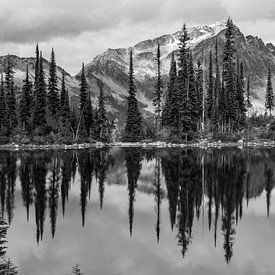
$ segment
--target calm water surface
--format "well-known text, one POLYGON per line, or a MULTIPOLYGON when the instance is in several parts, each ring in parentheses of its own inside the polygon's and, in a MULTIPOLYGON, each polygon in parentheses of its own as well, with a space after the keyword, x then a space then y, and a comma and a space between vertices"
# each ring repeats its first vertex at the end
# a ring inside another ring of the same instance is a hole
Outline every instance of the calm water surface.
POLYGON ((3 218, 10 226, 7 232, 6 255, 18 268, 19 274, 28 275, 71 274, 72 267, 78 263, 84 275, 107 275, 120 274, 124 275, 209 274, 275 274, 275 195, 274 191, 275 150, 242 150, 234 149, 201 151, 197 150, 170 150, 108 149, 102 150, 40 152, 12 152, 0 151, 0 210, 3 218))

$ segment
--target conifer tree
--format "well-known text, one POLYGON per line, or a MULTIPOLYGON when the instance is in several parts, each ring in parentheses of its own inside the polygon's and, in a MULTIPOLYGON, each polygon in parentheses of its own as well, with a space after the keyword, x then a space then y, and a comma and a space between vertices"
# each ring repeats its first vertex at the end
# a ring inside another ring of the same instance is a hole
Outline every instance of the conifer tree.
POLYGON ((82 63, 82 67, 80 79, 80 112, 79 119, 81 132, 82 136, 89 136, 90 132, 90 119, 88 115, 89 110, 88 109, 89 102, 88 99, 88 86, 85 74, 85 70, 84 63, 82 63))
POLYGON ((84 113, 84 118, 86 126, 87 132, 89 134, 89 138, 93 133, 91 133, 91 132, 93 128, 94 121, 93 116, 93 111, 91 99, 90 90, 88 93, 87 106, 86 111, 84 113))
POLYGON ((61 87, 60 96, 60 111, 61 117, 62 127, 69 128, 70 126, 70 107, 68 91, 66 88, 65 81, 65 73, 63 68, 62 73, 61 87))
POLYGON ((6 121, 7 115, 6 110, 6 104, 5 91, 3 78, 3 74, 1 74, 0 94, 0 131, 4 129, 6 125, 6 121))
POLYGON ((219 102, 221 90, 221 86, 220 71, 219 67, 218 50, 218 43, 216 38, 215 51, 215 75, 214 92, 213 111, 213 116, 212 120, 213 126, 213 130, 214 132, 218 130, 219 123, 220 119, 219 106, 220 102, 219 102))
POLYGON ((155 92, 153 102, 154 107, 155 106, 156 123, 156 127, 159 128, 161 124, 161 105, 162 101, 163 87, 161 73, 161 63, 160 58, 161 60, 160 45, 158 41, 157 50, 156 60, 157 62, 157 81, 155 87, 155 92))
POLYGON ((246 114, 246 109, 244 96, 245 92, 244 72, 244 70, 243 63, 238 60, 237 63, 237 68, 238 66, 237 72, 238 70, 237 83, 237 94, 238 112, 238 126, 243 126, 245 122, 246 114))
MULTIPOLYGON (((35 65, 35 69, 34 84, 34 91, 35 93, 38 89, 39 83, 38 85, 39 81, 39 63, 40 59, 39 46, 37 42, 36 49, 35 65)), ((34 96, 35 98, 35 95, 34 96)))
POLYGON ((32 96, 31 91, 32 87, 29 77, 28 65, 27 64, 26 71, 26 77, 24 81, 23 80, 24 83, 22 89, 22 98, 20 104, 20 111, 21 125, 23 130, 25 130, 28 125, 30 124, 31 120, 31 114, 32 100, 32 96))
POLYGON ((213 68, 213 62, 212 51, 210 51, 209 58, 209 70, 208 83, 208 87, 206 101, 206 114, 208 119, 212 122, 213 114, 213 95, 214 91, 213 68))
POLYGON ((191 125, 191 129, 194 131, 198 130, 197 129, 197 122, 199 118, 199 105, 196 88, 196 84, 195 73, 194 69, 193 64, 192 52, 190 50, 189 59, 189 67, 188 78, 189 76, 188 85, 189 101, 191 102, 189 103, 190 107, 191 125))
POLYGON ((37 89, 35 95, 35 103, 34 112, 33 123, 36 130, 40 127, 42 127, 46 126, 47 122, 46 117, 46 100, 47 102, 46 95, 46 87, 44 75, 43 61, 42 52, 40 52, 39 65, 39 72, 38 76, 37 89))
POLYGON ((107 138, 108 130, 108 124, 106 115, 105 104, 105 100, 104 96, 103 85, 102 81, 98 81, 98 84, 100 92, 98 100, 98 113, 97 122, 99 129, 99 139, 105 141, 107 141, 108 137, 107 138))
POLYGON ((270 65, 269 66, 268 71, 267 86, 265 102, 265 107, 269 112, 270 117, 273 114, 271 113, 274 108, 274 94, 272 84, 272 79, 270 65))
POLYGON ((5 73, 5 91, 6 97, 7 117, 7 126, 10 132, 14 127, 18 126, 17 125, 18 121, 17 122, 16 106, 16 99, 14 87, 14 78, 13 74, 14 74, 12 61, 10 55, 8 55, 6 60, 5 73))
POLYGON ((196 88, 198 107, 198 116, 199 122, 202 122, 203 118, 203 88, 204 84, 203 77, 203 72, 202 65, 200 57, 197 61, 196 79, 196 88))
POLYGON ((163 110, 162 118, 162 122, 164 126, 170 126, 173 128, 178 129, 179 127, 179 96, 177 88, 177 67, 173 51, 172 54, 170 66, 169 79, 165 104, 163 110))
POLYGON ((179 38, 179 57, 178 66, 179 70, 178 75, 178 90, 180 98, 180 128, 179 130, 181 134, 185 133, 186 136, 189 131, 190 131, 192 127, 190 109, 190 104, 188 89, 188 62, 189 50, 187 47, 187 43, 189 39, 187 32, 186 25, 184 24, 183 26, 182 33, 179 38))
POLYGON ((128 102, 128 106, 126 122, 123 139, 126 141, 131 142, 135 142, 141 140, 142 136, 142 118, 138 108, 138 102, 136 98, 136 88, 134 80, 133 59, 133 53, 131 49, 130 51, 130 55, 129 76, 129 88, 128 93, 129 91, 128 102))
POLYGON ((246 98, 246 107, 249 114, 249 110, 252 106, 251 98, 250 89, 250 79, 249 75, 247 79, 247 83, 246 98))
POLYGON ((224 68, 223 74, 224 82, 225 103, 226 111, 225 109, 226 117, 226 122, 230 130, 233 130, 237 120, 238 114, 238 104, 236 95, 236 91, 235 66, 235 57, 236 53, 235 44, 234 37, 235 39, 235 32, 233 23, 230 17, 227 22, 227 26, 225 34, 226 40, 224 50, 223 62, 224 68))
POLYGON ((50 113, 52 117, 56 120, 57 120, 59 110, 60 102, 59 104, 58 86, 57 82, 56 65, 54 49, 52 48, 50 65, 49 72, 48 87, 47 102, 47 106, 50 113))

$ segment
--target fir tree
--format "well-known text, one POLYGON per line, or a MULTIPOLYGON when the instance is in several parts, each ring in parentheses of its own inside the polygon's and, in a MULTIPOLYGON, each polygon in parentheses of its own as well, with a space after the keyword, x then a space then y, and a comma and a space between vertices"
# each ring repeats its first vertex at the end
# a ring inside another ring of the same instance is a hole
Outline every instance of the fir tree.
POLYGON ((209 70, 208 83, 208 87, 206 101, 206 114, 208 119, 212 122, 213 114, 213 106, 214 108, 213 99, 214 88, 213 71, 213 60, 212 53, 210 50, 209 59, 209 70))
POLYGON ((127 114, 126 123, 124 131, 124 135, 123 137, 124 141, 133 142, 141 140, 142 136, 142 118, 138 108, 138 103, 136 97, 136 88, 134 80, 133 59, 133 53, 131 49, 130 54, 129 76, 129 86, 128 107, 127 114))
POLYGON ((225 104, 226 110, 225 108, 226 119, 225 123, 229 124, 228 125, 230 130, 233 130, 238 116, 238 104, 236 94, 236 89, 235 68, 234 70, 235 62, 235 55, 236 53, 234 37, 235 37, 235 32, 233 23, 230 17, 227 22, 227 26, 225 35, 226 39, 224 50, 223 62, 224 68, 223 74, 224 82, 225 104))
POLYGON ((199 122, 202 122, 203 118, 203 96, 204 98, 203 92, 203 88, 204 84, 203 79, 203 72, 202 65, 200 57, 197 61, 196 79, 196 90, 198 106, 198 116, 199 122))
POLYGON ((5 73, 5 91, 6 97, 7 117, 7 125, 10 132, 14 127, 18 126, 17 125, 18 121, 17 122, 16 106, 16 99, 14 87, 14 74, 12 61, 10 55, 8 55, 6 60, 5 73))
POLYGON ((165 104, 163 109, 162 120, 163 125, 167 126, 171 126, 172 128, 177 129, 179 128, 179 97, 177 89, 177 67, 176 62, 174 56, 174 52, 172 52, 171 62, 170 66, 169 79, 167 93, 165 104))
POLYGON ((98 84, 100 92, 98 100, 98 113, 97 122, 99 129, 99 139, 105 141, 107 141, 108 137, 107 138, 108 130, 108 124, 106 115, 105 104, 105 100, 104 96, 103 85, 102 81, 98 81, 98 84))
POLYGON ((156 60, 157 62, 157 81, 155 87, 155 92, 153 102, 154 107, 155 106, 156 123, 156 127, 159 128, 161 123, 161 105, 162 101, 163 87, 161 73, 161 63, 160 58, 161 60, 160 45, 158 41, 157 50, 156 60))
POLYGON ((180 129, 179 129, 181 134, 185 133, 186 136, 189 131, 190 131, 192 127, 190 110, 190 106, 188 86, 188 60, 189 50, 187 47, 187 43, 189 39, 187 32, 186 25, 184 24, 183 26, 182 33, 179 38, 179 59, 178 66, 179 70, 178 75, 178 90, 180 98, 180 129))
POLYGON ((3 78, 3 74, 1 74, 0 94, 0 130, 3 130, 5 128, 6 124, 6 119, 7 115, 6 111, 6 105, 5 90, 3 78))
POLYGON ((246 109, 244 96, 245 92, 244 72, 243 62, 240 63, 238 59, 237 64, 237 68, 238 66, 237 73, 238 71, 237 82, 237 94, 238 112, 238 122, 239 126, 243 126, 245 122, 246 114, 246 109))
POLYGON ((38 79, 37 88, 35 95, 35 103, 34 112, 33 123, 36 129, 40 127, 44 127, 45 126, 47 122, 46 117, 46 100, 47 102, 46 95, 46 86, 45 82, 44 75, 43 61, 42 52, 40 52, 39 67, 39 75, 38 79))
POLYGON ((20 104, 20 115, 22 127, 22 128, 24 131, 29 124, 30 124, 31 120, 31 114, 32 100, 32 96, 31 91, 32 87, 31 83, 29 79, 28 65, 27 64, 26 71, 26 78, 25 78, 22 90, 22 98, 20 104))
POLYGON ((247 79, 247 83, 246 98, 246 106, 248 113, 249 111, 249 110, 252 106, 251 98, 250 89, 250 77, 248 77, 247 79))
POLYGON ((270 66, 269 65, 268 71, 267 86, 265 102, 265 107, 269 112, 270 117, 273 114, 271 113, 274 108, 274 94, 272 84, 272 79, 270 66))
POLYGON ((37 42, 36 49, 35 65, 35 69, 34 84, 34 91, 35 93, 38 89, 39 85, 39 62, 40 60, 39 47, 37 42))
POLYGON ((196 84, 195 73, 194 69, 193 64, 192 52, 190 50, 189 59, 189 72, 188 74, 189 78, 188 83, 189 87, 188 88, 189 98, 190 104, 189 102, 190 107, 191 123, 192 130, 195 131, 197 130, 197 122, 199 118, 199 104, 196 89, 196 84))
POLYGON ((52 48, 50 65, 49 72, 48 88, 47 101, 47 106, 50 113, 52 117, 56 120, 57 120, 59 110, 60 102, 59 104, 58 86, 57 82, 56 65, 54 49, 52 48))
POLYGON ((69 128, 70 120, 70 107, 68 91, 66 88, 65 81, 65 73, 63 68, 62 73, 61 87, 60 96, 60 102, 61 118, 62 126, 66 128, 69 128))
POLYGON ((213 111, 212 124, 213 122, 213 131, 217 131, 218 129, 219 121, 220 117, 219 110, 219 106, 220 102, 219 102, 221 90, 221 86, 220 71, 219 67, 218 50, 218 43, 216 38, 215 51, 215 75, 214 92, 213 111))

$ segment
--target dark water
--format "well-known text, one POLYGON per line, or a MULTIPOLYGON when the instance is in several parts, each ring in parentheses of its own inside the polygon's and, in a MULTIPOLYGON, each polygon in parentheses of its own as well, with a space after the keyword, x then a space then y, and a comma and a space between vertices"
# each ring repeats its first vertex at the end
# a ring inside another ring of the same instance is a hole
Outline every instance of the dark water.
POLYGON ((5 255, 18 267, 19 274, 30 275, 59 274, 71 274, 72 268, 78 263, 83 274, 103 275, 116 274, 159 274, 275 274, 275 195, 272 191, 274 185, 275 151, 269 150, 242 150, 234 149, 201 151, 197 150, 160 150, 115 149, 103 150, 53 152, 0 152, 0 207, 3 219, 10 225, 7 234, 7 251, 5 255))

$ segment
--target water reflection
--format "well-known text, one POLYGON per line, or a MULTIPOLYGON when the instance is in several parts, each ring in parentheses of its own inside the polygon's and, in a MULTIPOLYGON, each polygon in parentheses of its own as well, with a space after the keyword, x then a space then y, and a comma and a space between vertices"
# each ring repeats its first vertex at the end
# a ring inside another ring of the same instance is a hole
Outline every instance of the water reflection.
MULTIPOLYGON (((275 153, 270 150, 259 150, 255 151, 234 149, 198 151, 189 149, 179 150, 143 150, 135 148, 128 148, 114 151, 107 149, 81 151, 39 152, 1 152, 0 167, 0 182, 1 212, 9 224, 13 224, 16 202, 15 198, 16 182, 17 178, 21 188, 21 195, 26 213, 26 219, 29 223, 33 208, 36 233, 36 241, 39 245, 43 240, 44 226, 47 214, 50 225, 51 237, 55 238, 59 217, 58 207, 62 208, 62 216, 66 219, 66 211, 72 186, 75 181, 80 187, 79 202, 82 228, 85 226, 86 211, 88 203, 93 200, 92 185, 95 181, 98 187, 99 207, 104 212, 104 197, 107 179, 110 172, 126 173, 128 197, 128 212, 129 232, 130 236, 134 235, 135 221, 135 205, 137 192, 145 192, 154 197, 155 224, 154 228, 157 244, 160 240, 162 228, 170 227, 176 234, 176 242, 180 249, 182 258, 185 258, 193 240, 193 225, 195 220, 207 220, 206 225, 209 232, 213 232, 213 245, 217 247, 217 238, 219 234, 223 237, 224 260, 229 264, 234 254, 234 247, 238 225, 243 216, 245 203, 247 208, 250 200, 259 197, 264 190, 266 197, 266 216, 270 216, 271 193, 274 186, 273 169, 275 158, 275 153), (143 186, 139 184, 141 170, 148 163, 152 164, 151 186, 143 186), (164 198, 168 203, 168 207, 170 224, 163 224, 161 216, 162 205, 164 198)), ((113 178, 107 183, 115 185, 124 183, 118 179, 113 178)))

